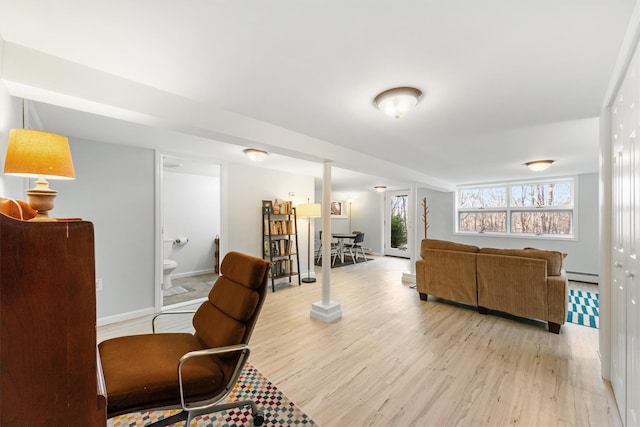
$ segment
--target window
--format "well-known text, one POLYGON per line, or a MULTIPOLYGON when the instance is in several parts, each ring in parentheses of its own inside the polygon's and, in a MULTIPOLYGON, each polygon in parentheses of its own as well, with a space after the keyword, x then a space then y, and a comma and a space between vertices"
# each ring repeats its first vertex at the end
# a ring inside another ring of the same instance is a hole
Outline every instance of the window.
POLYGON ((573 179, 533 182, 514 183, 462 188, 457 191, 456 216, 456 231, 463 233, 485 233, 529 236, 546 236, 574 238, 574 208, 575 200, 573 179))

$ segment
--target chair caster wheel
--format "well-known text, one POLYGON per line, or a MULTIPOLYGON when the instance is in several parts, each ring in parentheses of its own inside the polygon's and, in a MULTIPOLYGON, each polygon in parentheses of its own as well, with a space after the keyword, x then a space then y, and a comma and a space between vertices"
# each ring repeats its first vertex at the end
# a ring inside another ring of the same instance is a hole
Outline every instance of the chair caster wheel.
POLYGON ((263 414, 262 411, 259 411, 254 414, 253 415, 253 425, 255 426, 259 426, 263 425, 265 419, 263 414))

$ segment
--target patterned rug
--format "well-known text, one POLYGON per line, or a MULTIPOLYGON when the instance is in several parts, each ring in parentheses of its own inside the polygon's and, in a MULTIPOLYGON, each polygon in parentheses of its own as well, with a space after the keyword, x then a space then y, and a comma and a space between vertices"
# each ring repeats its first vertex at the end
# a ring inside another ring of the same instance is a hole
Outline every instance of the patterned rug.
POLYGON ((567 321, 569 322, 594 328, 599 328, 599 294, 595 293, 571 289, 569 295, 567 321))
MULTIPOLYGON (((263 426, 312 426, 316 424, 257 370, 257 369, 247 362, 236 385, 227 398, 227 401, 235 401, 249 399, 253 400, 264 414, 265 420, 263 426)), ((248 406, 196 417, 190 427, 229 427, 252 426, 253 422, 250 407, 248 406)), ((178 410, 159 411, 128 414, 112 418, 109 425, 115 427, 141 427, 147 424, 170 416, 178 412, 178 410)), ((175 423, 175 427, 184 427, 185 422, 175 423)))

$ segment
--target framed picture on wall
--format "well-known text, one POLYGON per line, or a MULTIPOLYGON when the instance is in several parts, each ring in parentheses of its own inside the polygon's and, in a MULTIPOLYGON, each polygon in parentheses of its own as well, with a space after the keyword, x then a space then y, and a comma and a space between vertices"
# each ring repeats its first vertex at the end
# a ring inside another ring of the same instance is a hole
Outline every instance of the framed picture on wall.
POLYGON ((331 201, 330 210, 331 218, 348 218, 347 202, 343 201, 331 201))
POLYGON ((263 214, 271 213, 273 212, 272 201, 270 200, 263 200, 262 202, 262 206, 263 214))

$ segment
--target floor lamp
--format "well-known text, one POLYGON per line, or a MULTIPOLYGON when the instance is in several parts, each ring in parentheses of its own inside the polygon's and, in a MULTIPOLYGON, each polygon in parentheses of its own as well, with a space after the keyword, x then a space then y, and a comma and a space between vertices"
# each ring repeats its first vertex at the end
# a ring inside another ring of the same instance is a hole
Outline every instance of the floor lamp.
POLYGON ((311 222, 311 218, 321 217, 321 204, 311 204, 308 199, 306 204, 301 204, 296 206, 296 218, 306 217, 308 221, 308 273, 307 278, 302 278, 301 281, 305 283, 312 283, 316 281, 315 277, 312 278, 310 275, 310 268, 311 240, 310 236, 311 222))

